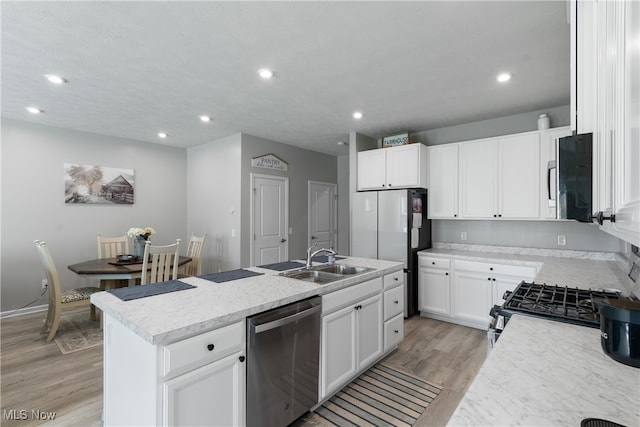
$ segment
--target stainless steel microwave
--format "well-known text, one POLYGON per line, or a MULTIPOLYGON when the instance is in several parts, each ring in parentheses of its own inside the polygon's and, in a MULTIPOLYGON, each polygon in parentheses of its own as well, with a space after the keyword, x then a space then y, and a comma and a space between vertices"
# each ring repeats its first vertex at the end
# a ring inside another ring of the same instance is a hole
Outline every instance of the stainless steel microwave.
POLYGON ((556 161, 549 162, 547 175, 549 199, 549 206, 556 205, 556 215, 558 219, 570 219, 585 222, 592 222, 593 148, 592 133, 585 133, 559 138, 556 145, 556 161), (556 192, 556 199, 553 201, 551 172, 555 168, 556 192))

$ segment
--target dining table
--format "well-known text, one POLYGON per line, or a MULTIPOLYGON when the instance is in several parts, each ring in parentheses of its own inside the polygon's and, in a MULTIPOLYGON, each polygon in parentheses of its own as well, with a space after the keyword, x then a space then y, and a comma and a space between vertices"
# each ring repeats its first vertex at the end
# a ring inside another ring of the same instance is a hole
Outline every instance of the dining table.
MULTIPOLYGON (((128 280, 128 286, 134 286, 137 279, 141 278, 142 272, 142 260, 121 262, 116 258, 104 258, 102 259, 94 259, 74 264, 68 265, 67 268, 78 275, 85 278, 99 280, 128 280)), ((183 256, 179 256, 178 263, 179 267, 184 265, 192 261, 192 257, 183 256)), ((151 263, 148 263, 148 269, 151 269, 151 263)))

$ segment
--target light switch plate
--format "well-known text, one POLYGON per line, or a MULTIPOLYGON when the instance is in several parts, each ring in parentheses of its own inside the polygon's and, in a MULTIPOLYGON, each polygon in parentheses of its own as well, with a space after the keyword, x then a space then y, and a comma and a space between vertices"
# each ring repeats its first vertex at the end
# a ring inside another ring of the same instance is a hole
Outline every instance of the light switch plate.
POLYGON ((637 283, 640 276, 640 265, 636 262, 634 263, 633 263, 629 273, 628 275, 631 280, 635 283, 637 283))

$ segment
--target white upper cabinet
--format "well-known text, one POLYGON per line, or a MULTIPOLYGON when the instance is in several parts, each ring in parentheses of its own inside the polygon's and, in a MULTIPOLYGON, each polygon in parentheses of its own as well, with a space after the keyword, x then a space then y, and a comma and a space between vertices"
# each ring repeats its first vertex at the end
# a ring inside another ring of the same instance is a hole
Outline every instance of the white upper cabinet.
POLYGON ((540 132, 532 132, 515 135, 460 143, 460 189, 461 217, 471 219, 501 218, 518 219, 538 219, 540 215, 540 132))
POLYGON ((427 157, 426 146, 417 143, 400 146, 357 152, 357 190, 376 190, 426 187, 427 175, 427 157))
POLYGON ((459 147, 460 153, 460 184, 461 214, 463 218, 490 218, 497 217, 498 162, 498 146, 497 139, 488 139, 486 140, 472 141, 461 143, 459 147))
POLYGON ((637 41, 640 37, 640 3, 636 1, 607 1, 593 2, 581 1, 573 4, 577 9, 577 22, 573 21, 577 48, 574 53, 575 61, 572 68, 572 80, 577 82, 576 93, 572 100, 572 107, 576 115, 576 129, 578 133, 593 132, 594 148, 593 211, 613 220, 605 220, 601 226, 602 230, 635 245, 640 245, 640 80, 640 52, 637 41))
POLYGON ((458 218, 458 144, 444 144, 428 147, 428 172, 429 178, 428 189, 429 201, 428 206, 429 214, 429 218, 438 219, 458 218))

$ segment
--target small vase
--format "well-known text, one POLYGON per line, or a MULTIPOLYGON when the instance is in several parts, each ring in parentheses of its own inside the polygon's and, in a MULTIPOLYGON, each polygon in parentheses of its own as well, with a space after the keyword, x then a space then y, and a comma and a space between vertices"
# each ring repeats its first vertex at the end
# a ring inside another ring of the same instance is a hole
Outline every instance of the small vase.
POLYGON ((146 241, 143 237, 139 236, 139 237, 134 238, 134 254, 133 254, 136 258, 141 259, 144 253, 144 252, 146 241))

